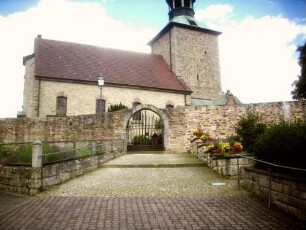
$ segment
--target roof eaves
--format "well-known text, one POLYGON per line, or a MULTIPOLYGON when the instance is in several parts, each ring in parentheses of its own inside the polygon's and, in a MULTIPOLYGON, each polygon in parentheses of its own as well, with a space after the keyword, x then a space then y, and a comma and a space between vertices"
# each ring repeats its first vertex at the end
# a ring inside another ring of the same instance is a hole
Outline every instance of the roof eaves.
POLYGON ((151 45, 162 36, 169 30, 174 26, 177 26, 183 28, 199 31, 207 33, 218 36, 222 34, 222 32, 217 31, 209 29, 196 26, 193 26, 184 24, 177 22, 170 21, 156 36, 146 44, 151 46, 151 45))
MULTIPOLYGON (((127 87, 137 89, 143 89, 155 91, 170 92, 186 94, 190 94, 193 92, 188 90, 187 91, 184 87, 185 90, 180 90, 165 88, 151 87, 145 86, 141 86, 125 84, 121 84, 110 82, 105 82, 105 85, 108 86, 116 86, 127 87)), ((71 83, 75 83, 90 84, 90 85, 97 84, 97 82, 95 81, 85 80, 69 78, 68 77, 62 78, 53 77, 43 76, 36 75, 35 77, 48 81, 67 82, 71 83)))

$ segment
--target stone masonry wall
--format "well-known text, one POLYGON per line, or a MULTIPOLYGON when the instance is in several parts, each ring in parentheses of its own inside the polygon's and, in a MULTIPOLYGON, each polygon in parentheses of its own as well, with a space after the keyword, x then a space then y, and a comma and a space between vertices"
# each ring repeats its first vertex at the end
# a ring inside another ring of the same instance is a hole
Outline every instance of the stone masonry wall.
POLYGON ((192 96, 196 98, 213 99, 222 97, 219 57, 218 42, 218 36, 190 29, 182 28, 175 26, 157 40, 152 46, 152 54, 159 54, 163 56, 177 77, 182 77, 187 84, 193 91, 192 96))
POLYGON ((157 40, 156 42, 152 44, 152 54, 157 54, 163 56, 163 57, 170 67, 171 63, 170 62, 170 38, 169 31, 166 33, 157 40))
POLYGON ((125 148, 123 140, 121 145, 116 144, 115 149, 113 146, 105 148, 105 154, 103 155, 94 156, 83 159, 72 160, 59 163, 55 164, 47 165, 40 168, 25 167, 5 166, 0 166, 0 190, 17 193, 29 195, 35 195, 47 188, 64 182, 99 168, 103 163, 125 153, 125 148))
POLYGON ((38 107, 39 85, 39 81, 34 79, 35 59, 33 56, 32 58, 28 60, 25 64, 26 68, 25 69, 24 83, 23 106, 24 111, 27 115, 29 117, 37 117, 38 107))
POLYGON ((206 152, 207 148, 206 146, 202 146, 203 142, 199 140, 196 140, 191 143, 190 148, 188 152, 193 155, 202 160, 209 167, 214 171, 223 176, 228 176, 233 178, 238 176, 238 173, 241 173, 245 167, 249 167, 254 165, 253 161, 246 158, 240 158, 234 155, 234 154, 227 157, 216 155, 211 154, 206 152))
MULTIPOLYGON (((63 94, 67 96, 67 115, 72 116, 84 114, 92 114, 96 113, 96 101, 100 96, 100 88, 96 85, 91 85, 71 83, 58 82, 46 81, 42 81, 41 85, 40 108, 40 117, 44 117, 48 115, 56 115, 56 98, 59 94, 63 94)), ((129 108, 132 108, 132 103, 136 101, 140 102, 142 104, 152 104, 159 108, 165 108, 167 103, 170 102, 175 106, 185 106, 185 97, 183 94, 139 89, 134 89, 123 87, 118 87, 104 86, 102 90, 102 96, 105 101, 106 99, 106 111, 109 106, 112 105, 121 103, 125 105, 129 108)))
POLYGON ((222 95, 221 82, 219 58, 218 41, 218 36, 202 32, 184 28, 177 27, 173 27, 172 36, 172 69, 176 76, 183 78, 187 84, 193 91, 192 96, 196 98, 213 99, 220 98, 222 95))
MULTIPOLYGON (((22 143, 31 142, 35 139, 39 139, 43 142, 75 142, 97 140, 126 139, 126 117, 132 110, 122 110, 116 112, 99 115, 85 115, 65 117, 49 117, 45 119, 41 119, 37 118, 33 119, 24 118, 20 119, 0 119, 0 142, 3 141, 7 143, 22 143)), ((189 150, 190 142, 193 137, 191 133, 198 127, 202 128, 211 135, 212 138, 227 138, 235 133, 235 126, 240 118, 248 112, 253 111, 259 113, 265 123, 269 124, 280 121, 284 116, 282 108, 282 103, 264 103, 260 104, 254 104, 235 106, 198 106, 178 107, 168 110, 164 109, 161 113, 168 117, 169 124, 166 128, 167 137, 167 150, 174 152, 185 152, 189 150)), ((306 118, 306 109, 305 102, 289 102, 291 113, 291 120, 306 118)))
POLYGON ((7 143, 22 143, 33 142, 33 140, 38 139, 44 142, 52 143, 53 142, 76 142, 96 140, 99 141, 117 139, 125 139, 125 134, 124 119, 128 110, 121 110, 121 111, 109 113, 105 113, 101 115, 85 115, 65 117, 49 117, 45 119, 36 118, 0 119, 0 142, 3 141, 7 143))
MULTIPOLYGON (((241 117, 247 113, 253 111, 259 114, 262 118, 263 122, 269 124, 278 122, 284 118, 283 107, 283 102, 277 102, 273 103, 265 103, 231 106, 192 106, 176 109, 169 112, 170 128, 169 132, 170 138, 170 147, 172 151, 185 152, 189 150, 190 142, 193 137, 192 134, 197 127, 202 128, 209 133, 211 137, 215 139, 218 138, 223 139, 235 134, 235 126, 241 117)), ((290 117, 292 121, 296 119, 306 119, 306 109, 305 102, 287 102, 290 106, 291 115, 290 117)))
MULTIPOLYGON (((298 178, 291 178, 287 176, 280 174, 275 173, 271 173, 271 203, 286 212, 296 216, 306 221, 306 182, 304 178, 296 179, 298 178)), ((255 194, 268 199, 269 195, 269 176, 267 171, 260 170, 249 168, 245 168, 242 179, 240 184, 246 189, 255 194)))

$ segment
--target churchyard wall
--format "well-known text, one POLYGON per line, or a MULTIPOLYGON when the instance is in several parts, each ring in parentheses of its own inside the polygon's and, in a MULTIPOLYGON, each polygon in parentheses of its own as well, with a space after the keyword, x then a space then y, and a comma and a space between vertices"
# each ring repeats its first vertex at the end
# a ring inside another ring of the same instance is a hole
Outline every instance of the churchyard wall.
POLYGON ((244 188, 253 193, 268 200, 270 199, 270 204, 277 207, 282 210, 295 216, 306 221, 306 183, 305 178, 292 177, 282 174, 271 172, 271 179, 267 171, 251 168, 245 168, 241 180, 240 185, 244 188))
POLYGON ((55 185, 57 185, 74 178, 97 169, 104 163, 126 153, 125 140, 119 141, 109 141, 103 142, 103 147, 104 153, 101 155, 96 155, 85 158, 76 159, 62 162, 45 165, 41 167, 6 166, 0 166, 0 189, 9 192, 31 195, 35 195, 44 190, 55 185))
MULTIPOLYGON (((11 143, 22 143, 33 142, 36 138, 48 143, 57 142, 72 142, 100 140, 125 139, 127 119, 132 115, 132 110, 127 109, 120 111, 98 115, 85 115, 61 117, 34 118, 0 119, 0 142, 11 143)), ((219 138, 223 139, 235 134, 235 126, 240 118, 248 112, 254 111, 262 117, 263 122, 270 124, 284 119, 283 102, 275 103, 265 103, 229 106, 199 106, 177 107, 173 109, 166 109, 160 110, 163 115, 168 118, 167 131, 167 142, 166 149, 171 152, 180 153, 188 151, 193 131, 197 128, 202 128, 211 135, 212 138, 219 138)), ((305 102, 287 102, 290 107, 290 120, 301 119, 305 119, 306 109, 305 102)))

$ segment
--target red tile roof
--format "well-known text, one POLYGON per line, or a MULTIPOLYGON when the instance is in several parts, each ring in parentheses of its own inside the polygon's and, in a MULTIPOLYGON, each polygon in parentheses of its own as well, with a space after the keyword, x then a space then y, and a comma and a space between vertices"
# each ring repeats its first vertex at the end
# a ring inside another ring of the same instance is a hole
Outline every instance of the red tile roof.
POLYGON ((35 76, 49 78, 64 80, 71 80, 92 82, 96 83, 99 75, 103 74, 105 80, 105 84, 127 85, 129 86, 168 90, 190 94, 191 90, 186 84, 177 78, 166 63, 162 56, 158 55, 140 53, 93 46, 67 42, 36 38, 34 51, 35 59, 35 76))

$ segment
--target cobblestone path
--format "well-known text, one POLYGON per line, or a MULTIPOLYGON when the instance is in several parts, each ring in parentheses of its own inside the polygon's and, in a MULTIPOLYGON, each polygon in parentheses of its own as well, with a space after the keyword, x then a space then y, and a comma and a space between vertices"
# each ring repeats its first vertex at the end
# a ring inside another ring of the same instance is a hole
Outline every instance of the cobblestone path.
POLYGON ((252 229, 303 229, 305 224, 273 209, 268 209, 266 205, 242 189, 238 190, 235 180, 230 180, 219 176, 204 166, 198 159, 185 155, 163 154, 128 154, 104 164, 103 168, 46 191, 33 198, 25 198, 0 194, 1 199, 5 198, 7 202, 0 202, 0 229, 119 229, 252 229), (225 186, 213 186, 213 182, 224 182, 225 186), (10 199, 15 202, 10 208, 10 199), (19 205, 15 204, 22 201, 19 205))

